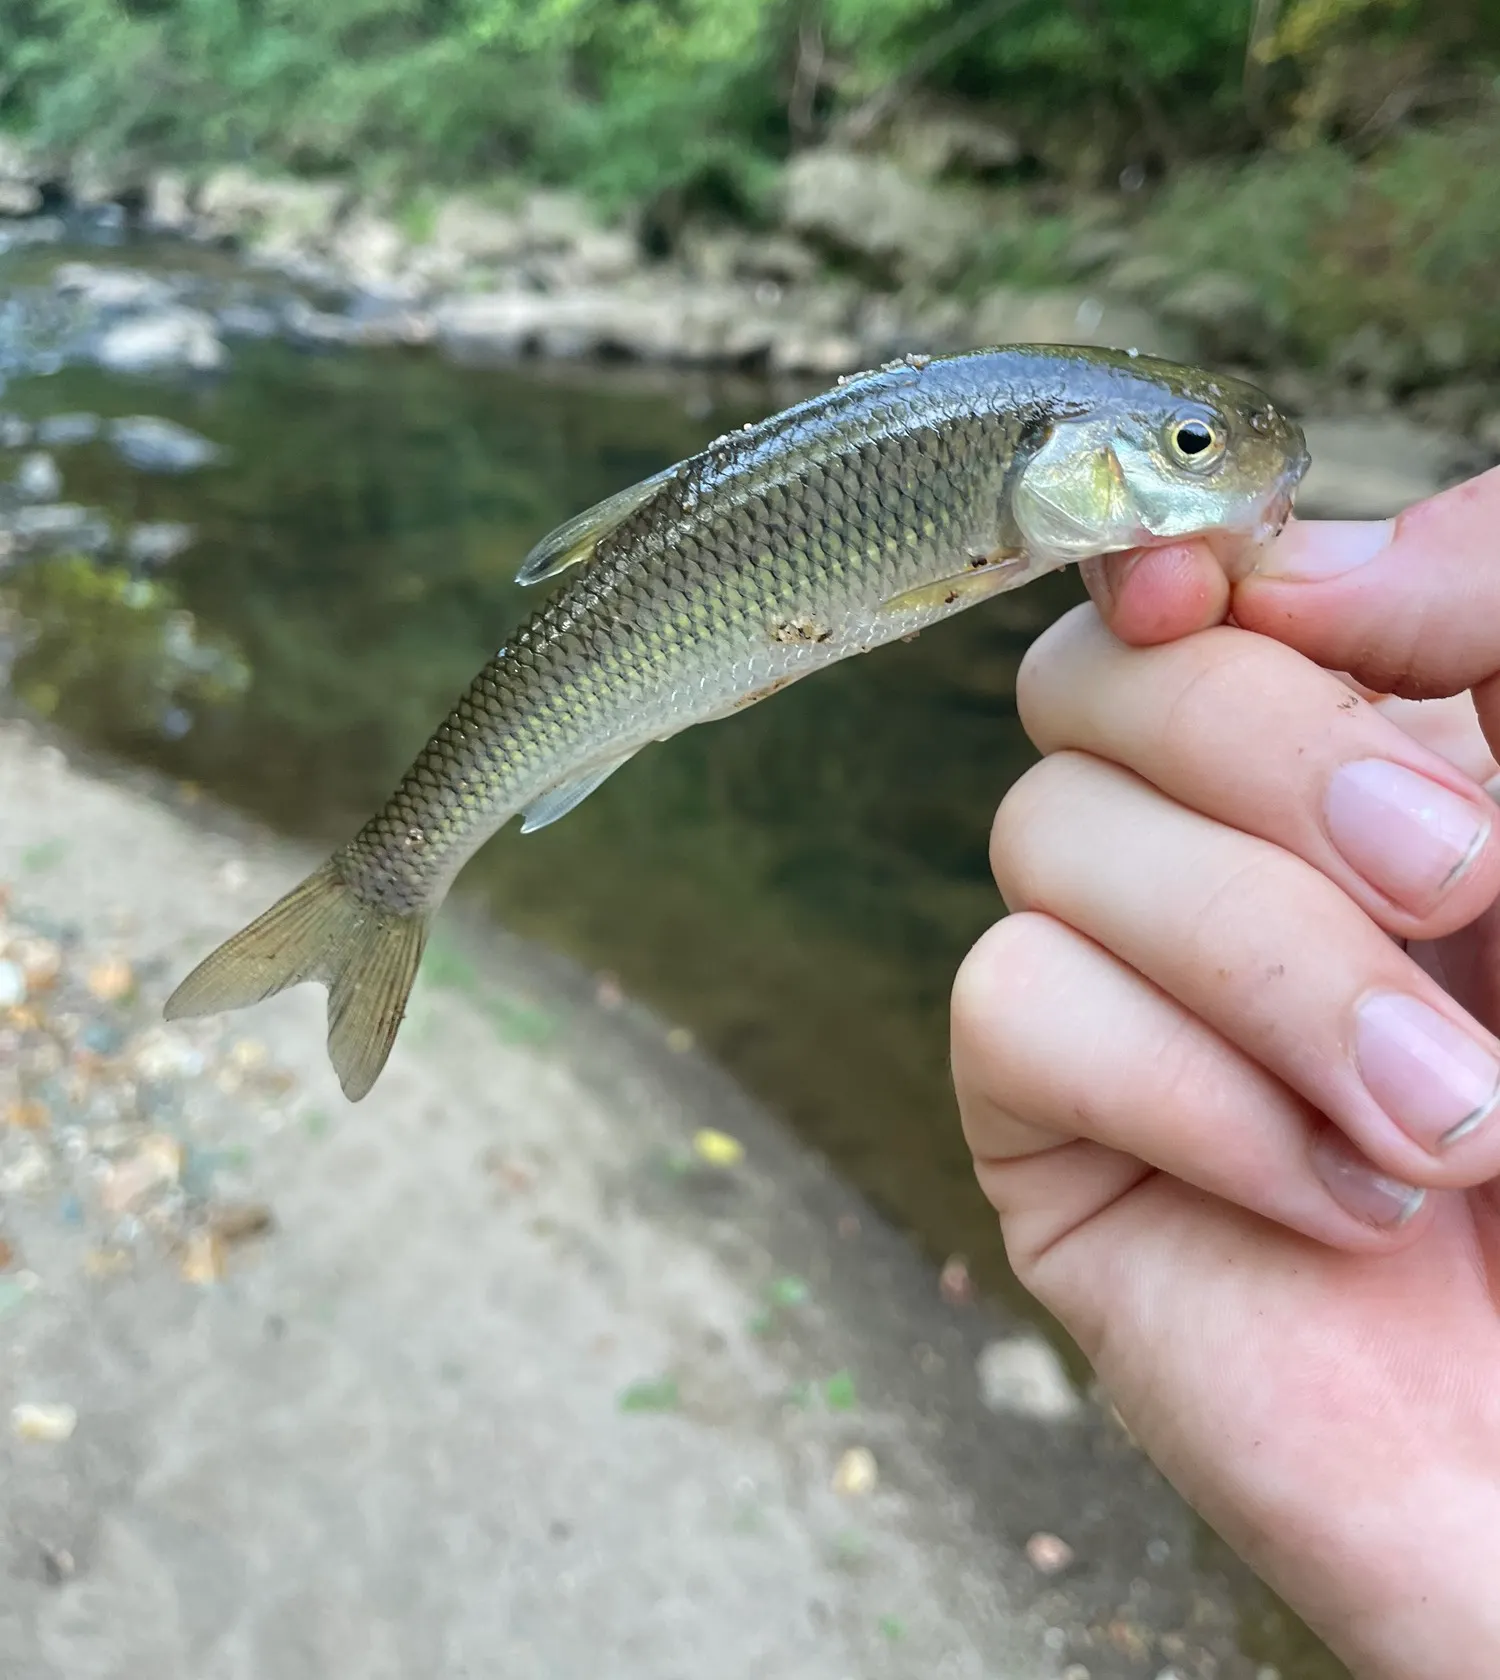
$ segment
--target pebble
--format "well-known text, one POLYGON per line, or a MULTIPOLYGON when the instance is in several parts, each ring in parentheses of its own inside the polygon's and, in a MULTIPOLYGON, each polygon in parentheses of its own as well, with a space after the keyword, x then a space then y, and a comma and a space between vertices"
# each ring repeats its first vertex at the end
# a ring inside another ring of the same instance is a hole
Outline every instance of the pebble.
POLYGON ((90 966, 85 978, 86 987, 94 997, 105 1002, 117 1002, 129 995, 135 984, 133 971, 129 963, 121 957, 110 957, 90 966))
POLYGON ((223 1244, 215 1233, 205 1228, 190 1232, 183 1246, 180 1267, 182 1277, 190 1283, 205 1284, 216 1282, 223 1276, 224 1266, 223 1244))
POLYGON ((46 1403, 24 1402, 13 1406, 11 1414, 11 1430, 19 1439, 44 1443, 57 1443, 67 1441, 74 1432, 78 1420, 75 1408, 65 1403, 46 1403))
POLYGON ((1083 1405, 1054 1350, 1040 1337, 1028 1334, 991 1342, 981 1351, 976 1364, 981 1399, 988 1409, 1055 1422, 1074 1420, 1083 1413, 1083 1405))
POLYGON ((695 1133, 692 1142, 693 1151, 708 1164, 719 1167, 733 1167, 743 1160, 745 1151, 739 1140, 726 1133, 709 1128, 702 1128, 695 1133))
POLYGON ((973 1300, 974 1286, 965 1256, 954 1254, 946 1260, 940 1273, 939 1290, 942 1299, 950 1305, 964 1305, 973 1300))
POLYGON ((135 1154, 125 1162, 111 1168, 101 1195, 101 1202, 107 1211, 119 1213, 132 1210, 155 1191, 166 1185, 175 1184, 180 1176, 182 1163, 182 1147, 176 1140, 163 1134, 152 1134, 143 1139, 135 1154))
POLYGON ((155 1082, 164 1082, 174 1078, 187 1079, 196 1077, 203 1072, 206 1064, 202 1052, 181 1032, 164 1027, 154 1029, 142 1037, 135 1047, 131 1060, 135 1071, 144 1079, 155 1082))
POLYGON ((209 1211, 208 1226, 211 1233, 226 1244, 235 1244, 268 1231, 274 1223, 271 1209, 263 1203, 251 1203, 219 1205, 209 1211))
POLYGON ((26 1001, 28 990, 23 968, 17 963, 7 959, 0 961, 0 1010, 17 1008, 26 1001))
POLYGON ((4 1239, 0 1237, 0 1270, 8 1268, 13 1264, 15 1257, 15 1252, 11 1244, 4 1239))
POLYGON ((61 971, 63 959, 61 949, 56 942, 41 937, 18 941, 12 952, 24 975, 29 994, 47 990, 55 984, 61 971))
POLYGON ((834 1472, 831 1485, 835 1492, 846 1497, 861 1497, 872 1492, 878 1482, 878 1467, 873 1453, 866 1447, 849 1448, 840 1458, 834 1472))
POLYGON ((1048 1576, 1059 1574, 1070 1566, 1075 1558, 1075 1551, 1066 1541, 1051 1533, 1037 1532, 1028 1539, 1025 1546, 1026 1555, 1033 1568, 1040 1574, 1048 1576))

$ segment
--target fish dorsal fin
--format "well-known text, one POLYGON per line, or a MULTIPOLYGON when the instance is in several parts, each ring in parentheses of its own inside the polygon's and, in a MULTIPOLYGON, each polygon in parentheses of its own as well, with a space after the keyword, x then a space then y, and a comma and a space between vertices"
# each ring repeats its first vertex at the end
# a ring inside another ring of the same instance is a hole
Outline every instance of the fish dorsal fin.
POLYGON ((590 769, 578 777, 558 784, 541 795, 525 809, 521 829, 522 834, 532 833, 556 821, 577 807, 609 777, 632 757, 637 749, 633 750, 590 769))
POLYGON ((573 517, 536 544, 524 559, 514 581, 526 587, 548 579, 589 557, 600 540, 648 502, 679 469, 675 465, 639 483, 630 486, 573 517))

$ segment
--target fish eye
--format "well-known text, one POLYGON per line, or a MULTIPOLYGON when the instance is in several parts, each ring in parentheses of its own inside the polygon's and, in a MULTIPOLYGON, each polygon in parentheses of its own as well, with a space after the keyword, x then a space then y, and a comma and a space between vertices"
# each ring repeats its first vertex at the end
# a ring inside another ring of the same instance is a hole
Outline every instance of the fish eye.
POLYGON ((1209 420, 1195 414, 1177 416, 1167 427, 1169 445, 1174 456, 1183 465, 1200 469, 1215 463, 1223 451, 1223 439, 1220 429, 1209 420))

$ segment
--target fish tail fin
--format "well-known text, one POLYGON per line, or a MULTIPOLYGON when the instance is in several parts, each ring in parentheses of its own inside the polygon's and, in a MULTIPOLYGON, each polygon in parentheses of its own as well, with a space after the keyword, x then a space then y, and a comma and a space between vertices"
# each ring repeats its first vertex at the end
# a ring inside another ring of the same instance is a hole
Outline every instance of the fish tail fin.
POLYGON ((185 978, 167 1001, 163 1012, 169 1021, 250 1006, 302 981, 321 981, 328 986, 328 1051, 347 1099, 358 1102, 373 1086, 389 1056, 424 949, 430 919, 424 913, 402 914, 360 902, 331 860, 247 926, 216 949, 185 978))

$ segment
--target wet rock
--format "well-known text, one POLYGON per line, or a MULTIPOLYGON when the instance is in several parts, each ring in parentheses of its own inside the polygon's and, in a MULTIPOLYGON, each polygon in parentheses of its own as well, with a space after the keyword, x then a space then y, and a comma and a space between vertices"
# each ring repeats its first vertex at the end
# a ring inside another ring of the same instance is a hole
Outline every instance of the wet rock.
POLYGON ((108 547, 112 537, 109 524, 97 510, 75 504, 44 504, 19 508, 4 518, 3 527, 18 548, 28 552, 51 553, 97 553, 108 547))
POLYGON ((0 417, 0 448, 13 450, 23 448, 31 441, 33 428, 30 423, 21 416, 11 413, 2 413, 0 417))
POLYGON ((150 416, 129 416, 111 422, 108 428, 109 440, 115 451, 127 464, 140 471, 167 474, 179 474, 203 468, 219 458, 222 452, 213 442, 188 428, 168 420, 150 416))
POLYGON ((210 372, 222 367, 228 357, 212 317, 199 310, 183 306, 123 320, 110 327, 95 341, 94 358, 102 366, 116 373, 142 373, 166 371, 210 372))
POLYGON ((46 417, 36 425, 36 442, 50 448, 71 447, 91 443, 98 437, 102 426, 100 417, 91 413, 71 412, 46 417))
POLYGON ((54 457, 42 450, 24 456, 18 466, 13 482, 17 496, 26 502, 55 502, 62 492, 63 485, 62 476, 54 457))
POLYGON ((1366 323, 1339 346, 1331 359, 1331 370, 1345 379, 1361 381, 1380 391, 1388 393, 1412 380, 1418 371, 1418 358, 1414 346, 1391 335, 1374 323, 1366 323))
POLYGON ((862 344, 850 334, 794 328, 777 334, 771 347, 770 364, 772 371, 830 377, 860 369, 866 360, 862 344))
POLYGON ((976 1364, 982 1402, 992 1411, 1010 1413, 1053 1422, 1069 1421, 1082 1415, 1083 1404, 1051 1346, 1037 1336, 1023 1335, 989 1343, 982 1351, 976 1364))
POLYGON ((1000 286, 983 295, 975 305, 972 324, 973 340, 976 344, 1054 343, 1077 344, 1137 350, 1180 360, 1191 355, 1191 344, 1186 335, 1138 306, 1083 289, 1058 289, 1035 292, 1000 286))
POLYGON ((1297 496, 1297 511, 1305 517, 1385 518, 1434 493, 1461 476, 1464 447, 1463 440, 1395 415, 1386 417, 1308 418, 1304 420, 1312 464, 1297 496))
POLYGON ((126 534, 124 548, 127 559, 135 565, 150 568, 168 564, 192 547, 196 539, 196 528, 190 523, 163 521, 140 523, 132 526, 126 534))
POLYGON ((819 246, 864 260, 878 271, 902 280, 932 280, 955 272, 972 252, 983 221, 973 197, 963 191, 938 189, 887 160, 826 146, 802 153, 788 164, 784 185, 784 219, 787 226, 819 246))
POLYGON ((10 221, 0 231, 0 252, 12 249, 60 243, 68 231, 61 218, 52 216, 34 216, 28 219, 10 221))
POLYGON ((260 340, 274 339, 280 329, 280 321, 275 311, 258 305, 237 303, 226 305, 217 311, 216 317, 220 331, 226 336, 260 340))
POLYGON ((12 1009, 25 1002, 28 992, 25 974, 20 964, 7 960, 0 960, 0 1010, 12 1009))
POLYGON ((177 292, 173 285, 160 277, 129 268, 74 262, 61 265, 53 275, 53 287, 59 294, 76 298, 90 308, 102 314, 135 314, 167 310, 176 304, 177 292))
POLYGON ((346 316, 315 308, 300 298, 288 302, 283 315, 283 327, 287 336, 297 343, 309 348, 333 348, 350 346, 360 342, 357 325, 346 316))
POLYGON ((11 218, 26 218, 36 215, 42 208, 42 195, 37 187, 28 183, 0 179, 0 217, 11 218))
POLYGON ((6 135, 0 135, 0 182, 33 186, 38 186, 46 178, 47 170, 40 154, 19 139, 6 135))
POLYGON ((193 221, 192 197, 187 177, 180 172, 168 170, 153 174, 147 181, 144 219, 147 229, 159 233, 182 234, 188 231, 193 221))
POLYGON ((667 361, 748 361, 769 356, 777 337, 779 322, 756 311, 745 295, 694 288, 676 292, 660 288, 647 293, 583 292, 552 295, 520 292, 481 295, 450 300, 433 311, 435 337, 450 353, 464 360, 508 359, 529 355, 569 358, 606 354, 667 361))

